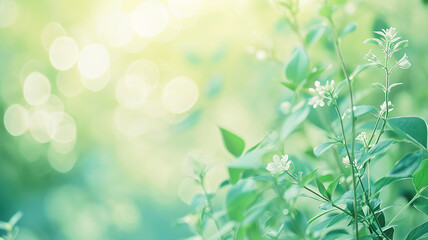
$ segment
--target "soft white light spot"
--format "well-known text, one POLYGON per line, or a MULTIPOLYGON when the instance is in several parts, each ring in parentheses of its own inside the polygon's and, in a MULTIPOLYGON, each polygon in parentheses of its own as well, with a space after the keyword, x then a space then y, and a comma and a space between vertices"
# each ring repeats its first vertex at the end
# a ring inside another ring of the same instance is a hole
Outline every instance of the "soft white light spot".
POLYGON ((84 77, 90 79, 96 79, 100 77, 108 71, 109 65, 109 53, 103 45, 99 44, 93 44, 85 46, 82 50, 79 57, 78 64, 79 70, 84 77))
POLYGON ((108 71, 101 76, 97 78, 93 79, 90 79, 83 76, 81 77, 81 81, 83 85, 83 86, 92 91, 96 92, 102 90, 107 85, 110 80, 110 69, 108 69, 108 71))
POLYGON ((165 108, 171 112, 177 114, 182 113, 190 109, 196 102, 199 96, 199 91, 197 85, 190 79, 186 77, 177 77, 169 82, 166 86, 163 91, 162 97, 162 101, 165 108))
POLYGON ((168 0, 168 6, 171 12, 176 16, 182 18, 188 18, 193 16, 199 11, 201 4, 201 0, 168 0))
POLYGON ((50 136, 47 130, 47 125, 49 121, 49 112, 41 109, 42 110, 37 110, 31 115, 30 120, 30 130, 31 134, 35 140, 41 143, 45 143, 50 141, 50 136))
POLYGON ((25 80, 23 89, 24 93, 24 97, 27 102, 32 105, 39 105, 44 103, 49 97, 51 92, 51 88, 49 80, 43 75, 41 73, 37 72, 32 72, 25 80))
POLYGON ((145 59, 140 59, 135 61, 130 65, 126 71, 127 76, 128 75, 134 75, 140 77, 146 84, 149 89, 149 90, 153 90, 158 84, 160 75, 159 70, 156 64, 153 62, 149 60, 145 59))
POLYGON ((130 53, 134 54, 139 53, 145 50, 149 45, 151 41, 150 38, 141 37, 140 35, 134 34, 130 41, 124 47, 125 50, 130 53))
POLYGON ((167 42, 172 40, 180 33, 182 26, 182 19, 174 16, 172 16, 169 21, 167 25, 163 31, 157 35, 152 38, 153 41, 160 42, 167 42))
POLYGON ((56 83, 57 87, 62 94, 70 98, 76 96, 83 90, 84 86, 82 85, 80 72, 78 71, 77 67, 74 67, 69 70, 57 73, 56 83))
POLYGON ((262 60, 266 59, 267 55, 267 53, 263 50, 259 50, 256 52, 256 56, 257 60, 263 61, 262 60))
POLYGON ((60 153, 51 147, 50 147, 48 151, 48 159, 51 166, 57 171, 61 173, 65 173, 71 170, 75 164, 78 157, 74 154, 76 153, 71 152, 67 154, 60 153))
POLYGON ((100 19, 98 26, 98 32, 97 30, 99 40, 107 43, 112 46, 118 47, 126 45, 132 38, 134 31, 132 27, 131 20, 131 13, 112 13, 100 19))
POLYGON ((27 110, 19 104, 15 104, 9 107, 8 107, 4 115, 4 124, 6 129, 10 134, 14 136, 18 136, 23 134, 27 131, 29 124, 29 114, 27 110))
POLYGON ((11 25, 16 21, 18 14, 18 9, 16 4, 14 0, 0 0, 0 28, 5 28, 11 25))
POLYGON ((73 149, 75 145, 76 141, 75 140, 68 143, 62 143, 55 141, 51 141, 50 146, 51 147, 57 151, 57 152, 65 154, 71 152, 73 149))
POLYGON ((148 0, 141 3, 135 10, 132 14, 132 25, 134 29, 140 36, 147 37, 152 37, 158 34, 165 28, 168 23, 169 15, 167 7, 162 3, 158 1, 154 0, 148 0))
POLYGON ((147 92, 147 88, 145 83, 143 79, 142 79, 136 75, 127 75, 118 81, 116 88, 116 98, 121 105, 127 108, 137 108, 141 106, 144 102, 146 98, 147 92))
POLYGON ((69 143, 75 140, 76 136, 76 126, 74 121, 72 117, 69 115, 63 112, 56 112, 49 115, 49 121, 47 125, 47 129, 51 139, 60 143, 69 143))
POLYGON ((142 112, 135 110, 130 110, 120 107, 116 109, 115 114, 115 124, 121 133, 127 136, 133 137, 138 136, 146 132, 147 128, 147 116, 145 116, 142 112))
POLYGON ((52 43, 49 49, 49 57, 52 64, 56 69, 64 71, 70 69, 76 62, 78 57, 79 51, 78 47, 75 41, 71 37, 60 36, 55 39, 52 43))
POLYGON ((57 37, 64 36, 66 35, 66 31, 65 30, 60 24, 55 22, 51 22, 44 27, 42 31, 41 38, 42 45, 45 50, 49 50, 50 47, 52 43, 57 37))

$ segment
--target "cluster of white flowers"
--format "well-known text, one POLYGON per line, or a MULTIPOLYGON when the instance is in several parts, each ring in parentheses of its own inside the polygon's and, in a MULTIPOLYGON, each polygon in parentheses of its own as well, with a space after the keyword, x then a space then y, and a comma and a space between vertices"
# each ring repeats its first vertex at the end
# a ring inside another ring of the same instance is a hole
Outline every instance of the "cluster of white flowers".
MULTIPOLYGON (((344 156, 346 157, 342 158, 342 162, 347 166, 351 166, 350 161, 348 156, 344 156)), ((357 169, 361 169, 362 168, 362 164, 361 166, 357 166, 357 163, 355 158, 354 160, 354 165, 357 169)))
MULTIPOLYGON (((385 100, 381 106, 380 104, 380 115, 383 115, 387 110, 386 103, 385 100)), ((388 112, 389 112, 393 111, 394 107, 392 103, 390 102, 392 101, 388 101, 388 112)))
POLYGON ((292 161, 288 159, 288 155, 282 155, 282 157, 281 157, 278 155, 274 155, 273 157, 273 161, 268 164, 266 168, 272 175, 278 175, 283 173, 284 172, 289 170, 292 163, 292 161))
POLYGON ((367 140, 367 136, 366 131, 365 133, 364 131, 360 133, 356 138, 356 140, 362 141, 364 144, 367 140))
POLYGON ((411 65, 410 60, 409 62, 408 57, 405 53, 404 55, 397 63, 398 67, 400 67, 402 69, 408 69, 411 65))
POLYGON ((400 37, 396 37, 397 33, 395 28, 392 27, 388 29, 382 29, 382 33, 381 31, 376 31, 374 32, 380 35, 387 41, 391 43, 396 41, 400 39, 400 37))
POLYGON ((309 104, 313 106, 313 108, 317 108, 318 106, 322 107, 325 105, 324 100, 325 100, 329 101, 328 102, 329 105, 332 100, 332 96, 334 91, 335 84, 334 80, 329 81, 326 81, 326 83, 323 87, 319 81, 315 81, 315 89, 313 88, 309 88, 309 92, 316 94, 316 95, 312 97, 309 101, 309 104))

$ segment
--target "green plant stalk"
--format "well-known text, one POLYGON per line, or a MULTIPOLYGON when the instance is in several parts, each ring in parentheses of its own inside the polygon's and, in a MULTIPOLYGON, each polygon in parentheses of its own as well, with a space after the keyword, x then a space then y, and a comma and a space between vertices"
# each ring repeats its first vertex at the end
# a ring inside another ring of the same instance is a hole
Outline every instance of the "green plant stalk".
MULTIPOLYGON (((388 68, 389 52, 390 44, 388 43, 386 47, 385 65, 384 66, 385 71, 386 75, 386 80, 385 99, 385 103, 386 109, 385 118, 383 119, 383 123, 379 134, 377 140, 376 139, 375 146, 379 141, 381 136, 384 132, 384 128, 385 128, 389 112, 388 100, 389 84, 390 72, 388 68)), ((380 115, 379 117, 381 117, 380 115)))
POLYGON ((428 187, 426 186, 424 187, 418 191, 414 197, 397 213, 391 220, 387 225, 388 226, 392 224, 398 217, 399 216, 414 202, 417 198, 421 196, 421 193, 428 187))
POLYGON ((209 197, 205 187, 204 176, 200 176, 200 184, 204 194, 206 201, 207 206, 209 209, 208 213, 211 218, 213 221, 220 235, 221 240, 225 239, 223 235, 222 235, 220 231, 221 229, 219 224, 215 218, 214 219, 213 212, 213 206, 210 197, 209 197))

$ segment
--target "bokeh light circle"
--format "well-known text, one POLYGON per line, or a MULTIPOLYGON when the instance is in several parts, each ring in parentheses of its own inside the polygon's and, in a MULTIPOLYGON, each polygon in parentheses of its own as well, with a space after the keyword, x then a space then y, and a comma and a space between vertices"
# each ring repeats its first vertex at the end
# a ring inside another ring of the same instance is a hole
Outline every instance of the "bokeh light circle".
POLYGON ((54 112, 49 115, 49 121, 47 125, 47 129, 50 136, 52 140, 55 140, 56 142, 63 143, 69 143, 75 140, 76 136, 76 126, 74 121, 72 117, 66 113, 62 112, 54 112))
POLYGON ((48 160, 52 168, 61 173, 65 173, 71 170, 75 164, 77 160, 77 155, 73 152, 67 153, 69 154, 64 154, 56 151, 54 148, 50 147, 48 151, 48 160))
POLYGON ((60 36, 55 39, 52 43, 49 49, 49 57, 52 64, 55 68, 62 71, 67 70, 73 67, 77 60, 78 59, 79 51, 78 47, 76 43, 72 38, 64 36, 60 36))
POLYGON ((143 104, 146 99, 147 93, 147 88, 145 83, 143 79, 136 75, 127 75, 118 81, 116 88, 116 98, 119 103, 124 107, 129 108, 138 108, 143 104))
POLYGON ((84 87, 81 81, 81 76, 76 66, 66 71, 64 71, 58 72, 56 79, 56 83, 57 87, 62 94, 70 98, 76 96, 82 91, 84 87))
POLYGON ((16 20, 18 16, 18 8, 14 0, 0 0, 0 28, 4 28, 8 27, 13 24, 16 20))
POLYGON ((112 13, 100 19, 98 24, 97 31, 98 39, 103 42, 107 43, 108 45, 116 47, 120 47, 125 45, 132 39, 134 32, 131 21, 132 18, 130 13, 112 13))
POLYGON ((178 114, 185 112, 191 108, 196 102, 199 96, 199 91, 197 85, 190 79, 186 77, 177 77, 170 81, 165 87, 162 94, 162 102, 165 108, 169 111, 173 113, 178 114))
POLYGON ((65 36, 66 34, 66 32, 62 25, 58 24, 60 23, 53 22, 49 22, 43 29, 41 35, 41 41, 42 45, 45 50, 49 50, 50 47, 53 41, 57 38, 61 36, 65 36))
POLYGON ((201 6, 201 0, 168 0, 168 6, 173 15, 182 18, 188 18, 194 16, 199 10, 201 6))
POLYGON ((111 71, 109 68, 103 75, 97 78, 93 79, 87 78, 83 76, 81 76, 81 81, 84 87, 85 87, 91 91, 92 91, 96 92, 101 90, 106 87, 109 81, 110 81, 111 71))
POLYGON ((84 77, 90 79, 96 79, 100 77, 108 71, 109 67, 109 54, 107 50, 103 45, 99 44, 92 44, 86 46, 81 50, 78 62, 78 66, 79 70, 84 77))
POLYGON ((22 106, 18 104, 14 104, 7 108, 7 109, 4 115, 4 125, 6 129, 10 134, 14 136, 18 136, 23 134, 27 131, 29 124, 29 114, 27 110, 22 106))
POLYGON ((168 8, 162 3, 158 1, 154 0, 148 0, 141 3, 135 10, 132 14, 132 25, 135 32, 141 36, 146 37, 152 37, 160 33, 166 26, 168 24, 169 18, 168 8))
POLYGON ((145 59, 138 59, 130 64, 126 71, 126 75, 134 75, 139 77, 146 83, 148 90, 149 91, 153 90, 158 84, 160 75, 158 67, 155 63, 149 60, 145 59))
POLYGON ((42 104, 47 101, 49 97, 51 92, 51 86, 49 81, 45 76, 38 72, 34 72, 30 74, 29 74, 27 78, 25 79, 24 84, 23 90, 24 94, 24 97, 27 102, 32 105, 38 105, 42 104))
POLYGON ((35 140, 39 142, 40 143, 44 143, 49 142, 51 138, 49 134, 47 129, 47 125, 49 121, 49 112, 43 109, 39 109, 35 111, 34 111, 30 118, 30 124, 29 126, 31 134, 35 140))

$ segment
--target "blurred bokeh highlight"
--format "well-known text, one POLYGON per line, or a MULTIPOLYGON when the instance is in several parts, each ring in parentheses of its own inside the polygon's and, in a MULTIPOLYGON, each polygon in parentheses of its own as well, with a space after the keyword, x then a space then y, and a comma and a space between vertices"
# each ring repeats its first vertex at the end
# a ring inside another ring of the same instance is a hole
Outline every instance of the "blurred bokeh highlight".
MULTIPOLYGON (((215 188, 227 175, 226 165, 231 159, 222 145, 218 125, 233 130, 252 144, 281 124, 291 107, 292 93, 279 83, 284 77, 284 64, 299 41, 281 15, 268 0, 124 0, 64 1, 44 0, 36 1, 0 0, 0 179, 0 220, 7 220, 17 211, 23 211, 19 240, 77 239, 81 240, 114 239, 177 239, 186 237, 190 231, 185 226, 175 226, 175 221, 189 211, 188 204, 194 194, 201 190, 188 178, 196 161, 212 166, 208 176, 210 187, 215 188)), ((356 0, 341 1, 342 10, 337 13, 339 28, 351 21, 357 22, 357 30, 343 40, 344 56, 350 68, 364 62, 363 58, 369 47, 362 44, 363 40, 373 35, 371 31, 392 26, 411 44, 407 52, 413 68, 394 75, 394 81, 404 82, 404 88, 391 94, 395 109, 393 115, 416 115, 428 120, 428 95, 426 90, 428 75, 428 6, 422 1, 381 1, 356 0)), ((317 130, 310 126, 305 130, 292 135, 286 150, 290 153, 304 151, 318 143, 317 130)), ((308 50, 312 61, 337 68, 331 44, 324 38, 308 50)), ((316 0, 301 1, 301 23, 306 32, 310 30, 320 5, 316 0)), ((362 74, 356 83, 357 88, 366 88, 376 79, 383 79, 381 71, 370 70, 362 74)), ((375 90, 368 90, 358 97, 363 102, 380 105, 383 99, 375 90)))

